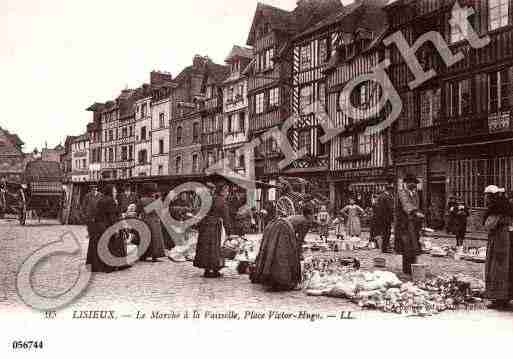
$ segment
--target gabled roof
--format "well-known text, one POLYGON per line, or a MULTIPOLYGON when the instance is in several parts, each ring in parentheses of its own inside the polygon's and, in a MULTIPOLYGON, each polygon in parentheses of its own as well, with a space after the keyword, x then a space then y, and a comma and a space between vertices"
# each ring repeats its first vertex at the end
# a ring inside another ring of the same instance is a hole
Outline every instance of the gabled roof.
POLYGON ((276 7, 261 3, 258 3, 255 12, 248 38, 246 43, 249 45, 253 45, 255 41, 255 34, 258 23, 261 18, 265 18, 268 23, 274 31, 275 30, 293 33, 296 29, 296 24, 295 19, 292 12, 287 11, 276 7))
POLYGON ((227 57, 226 56, 225 62, 228 62, 233 59, 238 58, 252 59, 253 57, 253 49, 251 48, 243 47, 236 45, 234 45, 231 51, 227 57))

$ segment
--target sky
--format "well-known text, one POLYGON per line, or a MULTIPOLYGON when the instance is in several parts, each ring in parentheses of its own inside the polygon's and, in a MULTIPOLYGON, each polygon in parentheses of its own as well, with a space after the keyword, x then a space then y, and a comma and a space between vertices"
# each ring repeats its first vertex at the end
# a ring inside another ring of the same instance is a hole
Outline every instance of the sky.
MULTIPOLYGON (((24 151, 29 152, 35 148, 52 147, 64 142, 66 136, 84 133, 92 115, 84 110, 95 102, 111 101, 125 88, 135 88, 148 81, 151 70, 169 71, 175 76, 185 67, 190 65, 195 54, 207 55, 217 63, 222 63, 234 44, 245 45, 257 2, 253 0, 148 0, 141 1, 121 0, 0 0, 0 99, 1 103, 0 126, 18 135, 25 143, 24 151)), ((260 0, 265 3, 289 10, 295 8, 296 0, 260 0)))

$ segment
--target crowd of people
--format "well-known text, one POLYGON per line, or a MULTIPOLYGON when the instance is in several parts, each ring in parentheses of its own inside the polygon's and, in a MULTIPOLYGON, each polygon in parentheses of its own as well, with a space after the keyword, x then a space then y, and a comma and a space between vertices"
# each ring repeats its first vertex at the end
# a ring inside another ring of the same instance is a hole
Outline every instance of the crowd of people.
MULTIPOLYGON (((207 184, 214 200, 207 214, 196 227, 198 233, 196 250, 192 265, 204 271, 204 278, 218 278, 226 264, 222 249, 224 239, 243 235, 259 221, 263 228, 263 235, 258 255, 251 274, 251 282, 265 285, 271 290, 290 290, 296 288, 301 281, 301 268, 302 248, 307 234, 313 227, 318 227, 320 238, 328 239, 331 224, 336 224, 335 235, 340 239, 362 236, 362 217, 367 213, 352 199, 337 213, 331 216, 327 206, 316 208, 310 203, 303 204, 300 214, 284 218, 269 217, 269 213, 276 213, 273 208, 267 207, 260 211, 258 221, 254 207, 246 209, 246 218, 250 218, 248 227, 240 218, 241 209, 247 204, 245 195, 233 190, 227 183, 207 184)), ((140 194, 133 193, 129 187, 119 194, 113 185, 105 185, 99 190, 94 185, 84 199, 83 208, 90 240, 87 259, 94 272, 109 272, 126 269, 128 265, 112 267, 104 263, 98 256, 98 242, 104 232, 121 218, 139 218, 147 224, 152 235, 148 249, 140 255, 140 260, 157 262, 166 257, 166 250, 171 250, 175 244, 156 212, 145 212, 144 208, 167 193, 160 193, 155 186, 144 185, 140 194)), ((417 190, 418 181, 415 176, 405 175, 401 187, 396 189, 393 184, 387 185, 384 190, 373 198, 370 225, 370 240, 380 244, 380 250, 384 253, 396 252, 402 256, 402 269, 404 274, 412 275, 412 267, 421 253, 420 236, 425 220, 417 190), (392 231, 395 239, 392 244, 392 231)), ((489 239, 486 267, 486 292, 496 308, 504 307, 513 297, 513 199, 508 199, 503 188, 488 186, 485 191, 488 207, 484 220, 489 239)), ((447 230, 456 236, 457 251, 463 250, 464 242, 470 210, 464 202, 455 196, 450 196, 447 208, 447 230)), ((109 242, 109 250, 115 257, 125 257, 127 238, 133 237, 123 230, 114 234, 109 242)), ((186 212, 195 206, 180 196, 174 204, 179 208, 184 207, 186 212)), ((188 216, 179 216, 183 221, 188 216)))

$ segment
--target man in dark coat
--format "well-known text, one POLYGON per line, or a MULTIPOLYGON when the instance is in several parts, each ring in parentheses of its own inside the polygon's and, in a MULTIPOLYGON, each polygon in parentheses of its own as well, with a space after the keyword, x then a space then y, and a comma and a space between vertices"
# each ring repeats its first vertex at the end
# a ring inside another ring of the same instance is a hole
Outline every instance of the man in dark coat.
POLYGON ((390 253, 390 245, 391 229, 394 217, 394 199, 392 193, 394 188, 392 184, 388 184, 385 189, 378 197, 374 214, 375 218, 376 233, 382 237, 382 247, 381 249, 383 253, 390 253))
POLYGON ((396 235, 396 241, 401 242, 401 252, 403 259, 403 273, 411 275, 412 273, 411 265, 416 263, 419 254, 421 250, 419 239, 421 227, 424 216, 419 209, 419 197, 417 190, 418 179, 412 175, 406 175, 403 181, 403 188, 399 189, 398 194, 399 203, 397 208, 396 235))
POLYGON ((117 199, 118 201, 119 211, 124 214, 127 210, 127 209, 130 204, 137 204, 138 200, 136 194, 132 192, 130 185, 126 185, 124 189, 124 192, 119 194, 117 199))
POLYGON ((97 249, 97 244, 96 242, 97 236, 95 224, 96 208, 98 203, 102 197, 102 195, 98 190, 97 185, 90 185, 90 191, 84 196, 81 207, 82 216, 86 224, 89 240, 88 247, 86 264, 92 265, 94 271, 101 267, 101 263, 98 262, 97 249))

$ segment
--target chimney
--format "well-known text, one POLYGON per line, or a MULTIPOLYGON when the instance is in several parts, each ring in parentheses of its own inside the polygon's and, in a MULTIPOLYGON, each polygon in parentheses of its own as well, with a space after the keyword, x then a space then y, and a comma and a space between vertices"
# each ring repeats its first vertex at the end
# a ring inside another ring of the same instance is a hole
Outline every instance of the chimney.
POLYGON ((150 85, 158 85, 163 83, 172 81, 173 79, 172 74, 168 72, 160 71, 155 71, 155 70, 150 72, 150 85))

